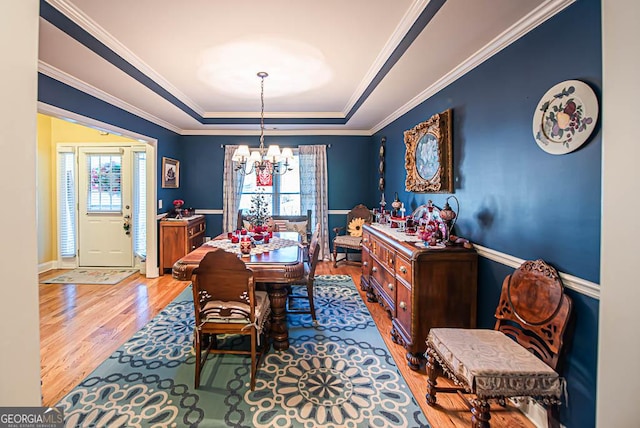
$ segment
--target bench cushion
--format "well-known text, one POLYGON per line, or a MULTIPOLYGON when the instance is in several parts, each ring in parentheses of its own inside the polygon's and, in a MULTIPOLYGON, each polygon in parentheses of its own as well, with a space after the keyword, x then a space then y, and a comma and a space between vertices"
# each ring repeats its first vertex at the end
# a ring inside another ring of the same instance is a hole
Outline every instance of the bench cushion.
POLYGON ((527 396, 560 398, 563 390, 563 381, 556 372, 533 354, 500 331, 481 329, 431 328, 427 340, 428 352, 435 352, 434 357, 459 381, 470 391, 474 393, 480 398, 487 398, 503 396, 512 397, 527 396))

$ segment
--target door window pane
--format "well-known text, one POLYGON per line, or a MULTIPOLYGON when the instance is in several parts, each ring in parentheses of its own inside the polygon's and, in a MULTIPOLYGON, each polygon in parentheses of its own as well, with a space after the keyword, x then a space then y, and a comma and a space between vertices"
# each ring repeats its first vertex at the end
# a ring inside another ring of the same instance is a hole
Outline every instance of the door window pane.
POLYGON ((89 177, 89 185, 87 197, 87 212, 122 212, 121 178, 122 156, 117 154, 87 154, 87 165, 89 177))

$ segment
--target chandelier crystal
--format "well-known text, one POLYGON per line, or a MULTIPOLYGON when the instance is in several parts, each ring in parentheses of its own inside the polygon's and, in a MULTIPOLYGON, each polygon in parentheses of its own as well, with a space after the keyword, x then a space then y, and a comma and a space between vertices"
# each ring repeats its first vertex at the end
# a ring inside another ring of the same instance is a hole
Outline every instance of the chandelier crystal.
POLYGON ((246 175, 250 175, 253 171, 272 175, 276 174, 281 175, 293 169, 288 162, 294 158, 292 148, 283 148, 281 152, 278 145, 270 145, 266 149, 264 145, 264 80, 269 74, 265 72, 258 72, 257 75, 261 80, 261 102, 260 133, 259 148, 256 150, 250 150, 248 145, 241 145, 233 152, 232 161, 236 164, 235 171, 241 170, 246 175), (249 162, 250 168, 246 169, 249 162))

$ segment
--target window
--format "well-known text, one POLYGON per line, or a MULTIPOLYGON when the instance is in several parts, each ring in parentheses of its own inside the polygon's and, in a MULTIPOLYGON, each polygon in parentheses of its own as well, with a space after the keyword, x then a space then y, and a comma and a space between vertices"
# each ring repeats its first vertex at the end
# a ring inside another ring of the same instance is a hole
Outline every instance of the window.
POLYGON ((89 187, 87 197, 87 212, 122 212, 121 172, 122 155, 94 154, 87 154, 87 165, 89 177, 89 187))
POLYGON ((58 152, 58 197, 59 225, 58 234, 60 257, 76 257, 76 234, 75 229, 76 225, 75 166, 75 154, 72 152, 58 152))
POLYGON ((142 151, 134 151, 134 158, 133 201, 133 247, 134 254, 142 259, 146 259, 146 211, 147 201, 146 196, 147 192, 146 179, 146 153, 142 151))
POLYGON ((251 197, 258 193, 265 193, 269 209, 270 215, 300 215, 300 184, 299 163, 298 154, 294 152, 294 158, 290 163, 291 170, 282 175, 274 175, 273 180, 273 185, 258 187, 256 184, 256 175, 254 170, 251 174, 245 176, 242 189, 242 193, 240 201, 240 209, 248 212, 251 206, 251 197))

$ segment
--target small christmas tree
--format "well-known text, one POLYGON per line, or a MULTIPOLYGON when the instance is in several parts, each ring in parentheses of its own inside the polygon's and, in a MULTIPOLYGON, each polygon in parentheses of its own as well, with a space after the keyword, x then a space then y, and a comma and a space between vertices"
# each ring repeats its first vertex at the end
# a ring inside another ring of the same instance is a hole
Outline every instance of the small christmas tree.
POLYGON ((267 199, 264 193, 257 193, 251 197, 251 206, 248 215, 248 219, 253 226, 262 226, 266 221, 270 214, 267 199))

